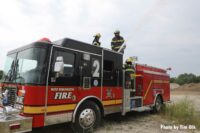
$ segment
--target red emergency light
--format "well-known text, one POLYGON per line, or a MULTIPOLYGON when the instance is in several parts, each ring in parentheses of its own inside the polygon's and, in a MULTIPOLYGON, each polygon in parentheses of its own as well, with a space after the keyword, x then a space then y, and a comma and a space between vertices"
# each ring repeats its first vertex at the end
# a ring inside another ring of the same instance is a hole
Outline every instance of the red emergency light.
POLYGON ((10 125, 10 130, 20 129, 21 125, 20 127, 20 123, 16 123, 14 124, 10 124, 9 127, 10 125))
POLYGON ((50 39, 45 37, 43 38, 42 38, 38 41, 45 42, 51 43, 50 39))

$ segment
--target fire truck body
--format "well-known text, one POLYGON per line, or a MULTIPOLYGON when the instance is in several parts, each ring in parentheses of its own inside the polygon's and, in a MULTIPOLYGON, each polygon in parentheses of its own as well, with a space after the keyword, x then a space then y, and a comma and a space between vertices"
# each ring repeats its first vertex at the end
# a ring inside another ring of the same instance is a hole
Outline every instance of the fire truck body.
MULTIPOLYGON (((95 46, 74 40, 66 38, 52 43, 39 41, 18 49, 12 51, 8 53, 8 58, 6 64, 6 76, 4 81, 1 85, 0 91, 5 94, 5 90, 9 90, 8 93, 12 92, 17 94, 11 101, 10 99, 8 105, 20 110, 20 116, 24 118, 32 119, 32 127, 26 127, 29 128, 33 128, 65 122, 71 122, 75 124, 75 128, 81 128, 86 129, 94 126, 97 122, 95 121, 100 121, 102 116, 120 111, 124 115, 130 111, 141 111, 149 108, 158 111, 163 103, 170 101, 169 76, 165 70, 140 64, 135 64, 135 78, 133 88, 126 88, 125 83, 125 72, 123 69, 123 54, 100 47, 95 46)), ((16 123, 13 117, 13 122, 9 123, 7 127, 11 130, 12 123, 16 123)), ((12 131, 26 131, 32 129, 17 129, 17 128, 12 131)), ((2 106, 5 112, 9 113, 9 111, 2 106)), ((23 127, 23 122, 18 122, 20 126, 23 127)), ((2 124, 5 123, 0 121, 0 129, 2 124)))
POLYGON ((143 97, 143 106, 150 105, 154 105, 155 103, 156 98, 158 94, 161 96, 163 102, 170 101, 170 94, 169 77, 165 70, 149 66, 145 65, 141 65, 137 64, 136 66, 137 74, 143 75, 138 77, 137 76, 136 81, 137 95, 143 97), (142 88, 141 90, 139 89, 142 88), (140 87, 141 86, 143 87, 140 87))

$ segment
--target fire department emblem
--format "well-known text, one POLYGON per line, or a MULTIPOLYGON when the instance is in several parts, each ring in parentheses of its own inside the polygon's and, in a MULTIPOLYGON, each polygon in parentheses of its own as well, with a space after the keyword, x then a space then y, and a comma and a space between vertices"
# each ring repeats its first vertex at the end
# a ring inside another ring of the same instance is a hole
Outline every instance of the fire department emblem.
POLYGON ((93 84, 95 85, 93 86, 98 86, 98 80, 94 80, 93 84))
POLYGON ((112 98, 112 91, 109 87, 106 91, 106 97, 108 98, 112 98))

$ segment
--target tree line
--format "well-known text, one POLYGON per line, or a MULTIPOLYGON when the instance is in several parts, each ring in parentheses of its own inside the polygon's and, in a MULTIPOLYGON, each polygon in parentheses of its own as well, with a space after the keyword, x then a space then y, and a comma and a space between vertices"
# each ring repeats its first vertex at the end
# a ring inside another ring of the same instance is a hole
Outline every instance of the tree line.
POLYGON ((200 75, 198 76, 194 74, 190 73, 189 74, 187 73, 183 73, 185 74, 181 74, 177 77, 174 77, 170 78, 170 82, 172 83, 176 83, 180 85, 191 83, 200 83, 200 75))

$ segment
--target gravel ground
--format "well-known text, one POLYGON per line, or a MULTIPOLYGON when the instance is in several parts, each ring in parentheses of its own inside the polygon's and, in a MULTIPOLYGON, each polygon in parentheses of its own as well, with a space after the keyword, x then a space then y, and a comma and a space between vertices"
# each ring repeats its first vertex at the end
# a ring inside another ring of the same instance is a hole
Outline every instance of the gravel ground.
MULTIPOLYGON (((172 132, 169 130, 161 130, 160 126, 161 122, 163 124, 168 124, 169 122, 164 119, 162 119, 160 115, 156 114, 157 115, 152 114, 149 112, 144 112, 140 113, 136 112, 130 112, 132 113, 128 113, 125 117, 119 117, 119 113, 117 116, 117 114, 109 116, 104 120, 104 125, 97 130, 96 132, 99 133, 165 133, 172 132)), ((175 133, 177 132, 173 132, 171 133, 175 133)))

